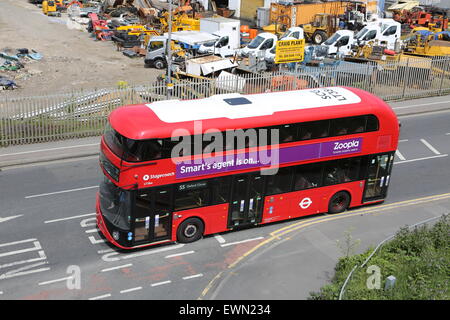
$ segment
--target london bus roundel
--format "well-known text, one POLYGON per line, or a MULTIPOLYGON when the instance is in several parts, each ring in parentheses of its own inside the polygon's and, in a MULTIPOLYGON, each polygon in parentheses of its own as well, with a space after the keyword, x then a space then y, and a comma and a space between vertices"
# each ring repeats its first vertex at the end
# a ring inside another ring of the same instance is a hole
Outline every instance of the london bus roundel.
POLYGON ((307 198, 304 198, 300 201, 299 205, 302 209, 306 209, 312 204, 312 200, 310 198, 306 197, 307 198))

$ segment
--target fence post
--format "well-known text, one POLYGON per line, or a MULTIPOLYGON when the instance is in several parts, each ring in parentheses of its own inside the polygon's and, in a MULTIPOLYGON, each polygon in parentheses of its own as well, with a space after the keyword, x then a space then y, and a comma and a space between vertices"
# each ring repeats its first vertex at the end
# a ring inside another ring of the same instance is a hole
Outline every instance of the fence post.
POLYGON ((440 82, 439 93, 437 94, 442 95, 443 83, 445 76, 446 73, 448 68, 450 58, 449 60, 448 57, 445 57, 445 58, 440 61, 443 62, 444 62, 445 59, 445 63, 442 63, 443 68, 442 69, 442 74, 440 82))
POLYGON ((406 64, 406 72, 404 78, 404 83, 402 95, 402 99, 406 98, 405 97, 406 88, 407 84, 409 81, 410 68, 409 67, 410 58, 408 58, 406 64))

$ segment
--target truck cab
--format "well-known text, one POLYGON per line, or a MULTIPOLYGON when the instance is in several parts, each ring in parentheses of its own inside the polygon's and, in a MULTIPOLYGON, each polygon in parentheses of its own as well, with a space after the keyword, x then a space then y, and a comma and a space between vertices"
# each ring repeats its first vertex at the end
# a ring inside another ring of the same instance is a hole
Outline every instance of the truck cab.
POLYGON ((377 42, 380 44, 385 44, 388 49, 395 50, 395 44, 400 41, 401 31, 401 24, 391 19, 381 19, 373 23, 367 25, 355 35, 355 40, 356 44, 360 45, 364 45, 371 41, 377 42))
POLYGON ((321 46, 328 48, 328 55, 335 55, 338 53, 345 55, 351 54, 352 49, 352 45, 354 41, 354 35, 353 31, 347 30, 339 30, 325 41, 321 46))
POLYGON ((265 52, 266 50, 270 50, 274 48, 278 39, 277 38, 274 34, 266 32, 257 35, 247 46, 242 49, 238 50, 238 54, 244 57, 248 57, 250 53, 251 54, 257 54, 261 52, 265 52))
POLYGON ((304 32, 303 28, 299 27, 292 27, 288 29, 287 29, 285 33, 280 37, 280 40, 286 40, 286 38, 293 39, 304 39, 304 32))
POLYGON ((215 40, 201 44, 198 50, 198 53, 203 54, 217 54, 223 57, 231 56, 234 55, 235 51, 231 44, 229 35, 217 32, 212 34, 212 35, 217 37, 215 40))
POLYGON ((167 37, 163 36, 153 36, 149 41, 147 47, 146 55, 144 59, 144 63, 146 67, 154 67, 158 69, 163 69, 167 65, 166 56, 166 49, 167 37))

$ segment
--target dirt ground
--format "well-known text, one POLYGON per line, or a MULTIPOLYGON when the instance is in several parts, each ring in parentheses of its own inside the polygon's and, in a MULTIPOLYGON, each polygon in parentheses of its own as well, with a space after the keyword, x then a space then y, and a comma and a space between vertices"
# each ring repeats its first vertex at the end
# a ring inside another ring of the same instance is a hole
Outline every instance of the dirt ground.
MULTIPOLYGON (((8 94, 24 96, 77 91, 81 89, 107 88, 116 87, 119 81, 126 81, 129 85, 138 84, 147 84, 153 82, 161 72, 153 68, 144 68, 143 58, 131 58, 127 57, 117 50, 113 42, 96 41, 86 32, 68 28, 66 22, 68 18, 64 12, 62 18, 43 16, 41 9, 25 0, 0 0, 0 52, 4 48, 16 49, 21 48, 33 49, 43 55, 42 60, 36 61, 32 60, 25 62, 25 68, 19 72, 9 71, 0 71, 0 75, 8 78, 16 82, 19 88, 8 92, 8 94)), ((5 91, 0 91, 0 97, 5 91)))

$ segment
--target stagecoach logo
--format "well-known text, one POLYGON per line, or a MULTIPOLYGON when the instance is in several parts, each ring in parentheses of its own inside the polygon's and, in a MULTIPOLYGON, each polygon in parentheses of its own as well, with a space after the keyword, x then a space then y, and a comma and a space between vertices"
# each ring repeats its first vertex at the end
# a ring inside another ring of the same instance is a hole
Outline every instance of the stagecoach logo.
POLYGON ((144 182, 144 185, 149 185, 153 184, 153 182, 149 182, 149 180, 156 180, 162 178, 171 177, 175 175, 175 172, 169 172, 171 173, 153 174, 150 175, 148 174, 143 175, 142 178, 144 182))
POLYGON ((299 205, 302 209, 306 209, 312 204, 312 200, 310 198, 306 197, 307 198, 302 199, 299 204, 299 205))
POLYGON ((147 174, 143 176, 143 180, 146 181, 150 180, 151 179, 158 179, 166 177, 174 176, 175 174, 174 172, 170 172, 170 173, 159 174, 155 174, 149 175, 147 174))

